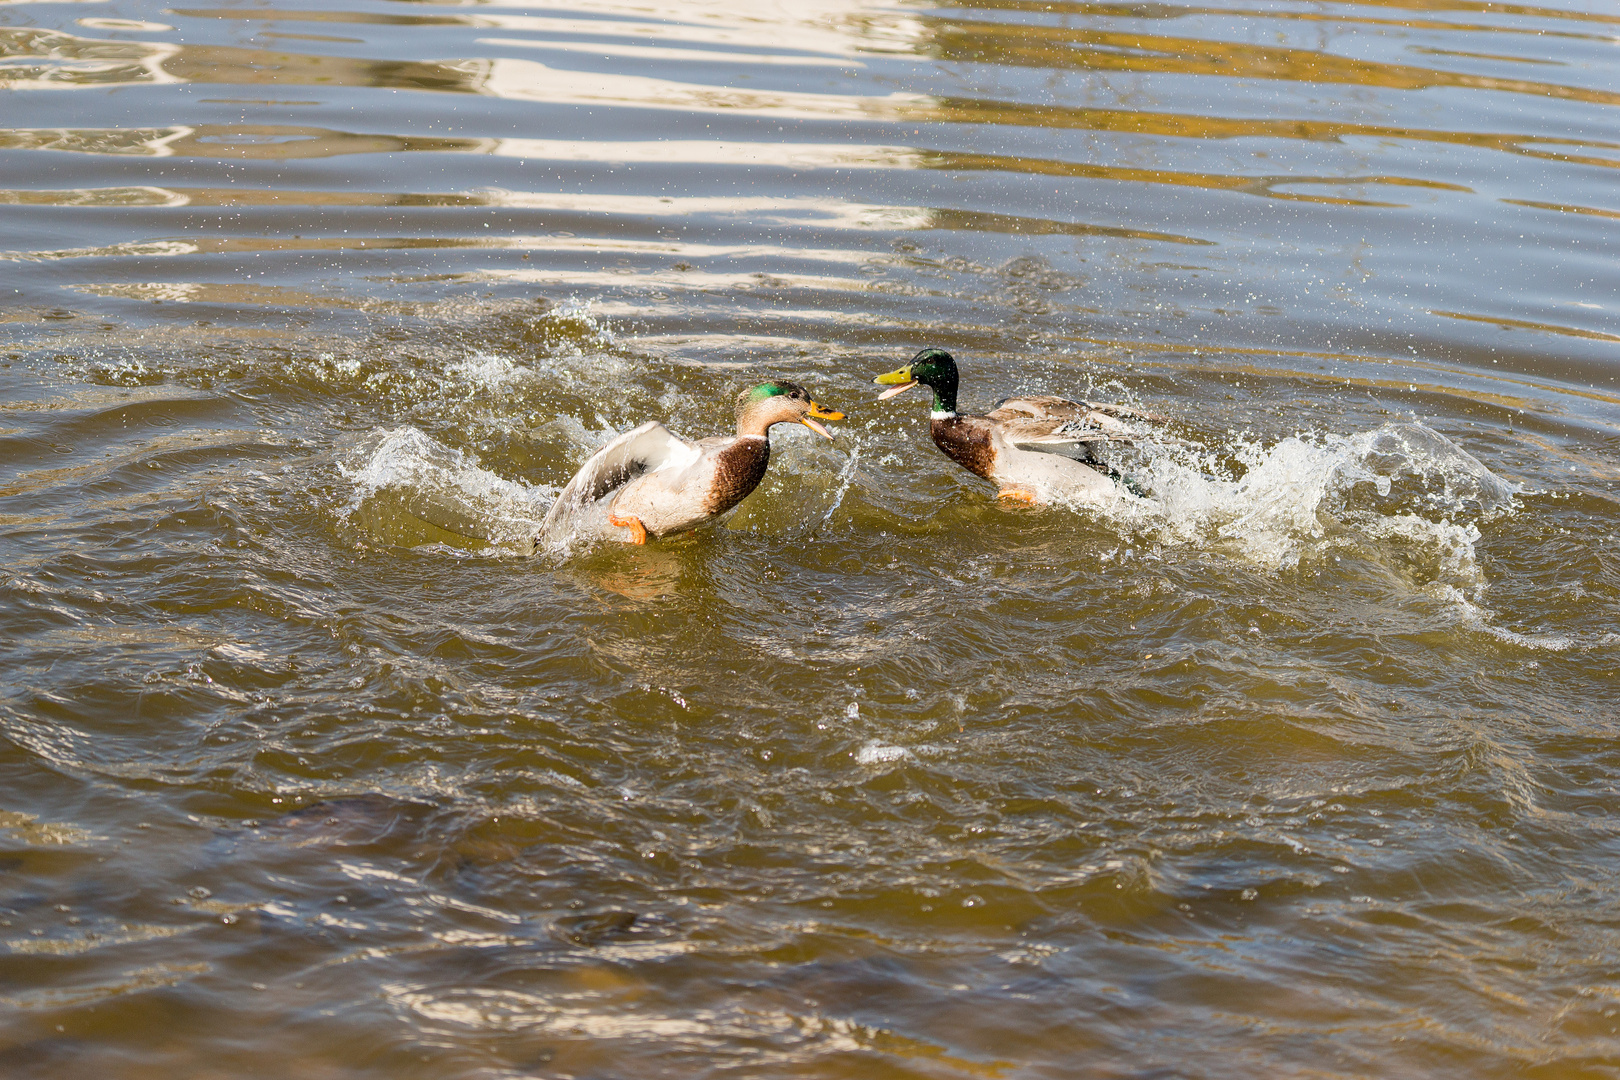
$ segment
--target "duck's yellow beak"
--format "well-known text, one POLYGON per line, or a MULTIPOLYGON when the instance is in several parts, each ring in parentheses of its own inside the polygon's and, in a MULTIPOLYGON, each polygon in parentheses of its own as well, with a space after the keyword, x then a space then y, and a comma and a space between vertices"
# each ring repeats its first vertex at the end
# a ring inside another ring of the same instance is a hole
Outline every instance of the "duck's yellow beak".
POLYGON ((912 374, 911 365, 876 377, 873 381, 879 384, 898 384, 880 394, 879 401, 899 395, 917 384, 912 374))
POLYGON ((821 424, 815 421, 819 420, 836 421, 844 419, 844 413, 830 410, 812 400, 807 415, 801 418, 801 422, 812 430, 830 439, 834 436, 821 424))

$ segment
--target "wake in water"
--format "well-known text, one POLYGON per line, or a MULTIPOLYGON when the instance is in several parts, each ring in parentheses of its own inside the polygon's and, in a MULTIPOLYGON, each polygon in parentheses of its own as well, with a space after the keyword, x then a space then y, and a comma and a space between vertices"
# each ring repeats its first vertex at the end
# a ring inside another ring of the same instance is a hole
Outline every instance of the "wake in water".
POLYGON ((1517 645, 1558 650, 1574 644, 1563 636, 1517 633, 1494 626, 1483 600, 1488 584, 1475 552, 1481 525, 1514 509, 1515 488, 1442 434, 1420 423, 1395 423, 1351 436, 1288 437, 1270 447, 1241 443, 1234 458, 1243 475, 1234 478, 1217 466, 1213 454, 1189 448, 1147 446, 1119 453, 1115 465, 1141 497, 1123 504, 1113 518, 1120 525, 1162 543, 1202 546, 1275 571, 1290 571, 1315 558, 1339 559, 1341 552, 1358 556, 1443 606, 1459 623, 1517 645))
MULTIPOLYGON (((1135 494, 1110 508, 1076 507, 1129 535, 1167 546, 1203 548, 1276 572, 1289 572, 1314 561, 1353 557, 1400 583, 1398 589, 1436 604, 1454 622, 1521 647, 1562 650, 1576 643, 1557 635, 1518 633, 1495 626, 1484 599, 1488 584, 1475 552, 1481 525, 1513 509, 1516 489, 1440 433, 1419 423, 1395 423, 1355 435, 1290 436, 1269 447, 1244 442, 1236 447, 1235 467, 1223 467, 1213 453, 1191 445, 1147 445, 1117 450, 1112 463, 1135 494)), ((338 468, 353 487, 339 517, 381 543, 491 556, 544 556, 559 562, 618 533, 598 506, 572 517, 565 535, 544 535, 542 525, 558 489, 505 479, 411 426, 373 432, 343 453, 338 468)), ((810 439, 783 438, 772 453, 777 465, 762 500, 750 500, 731 514, 729 526, 808 538, 829 523, 842 507, 861 466, 860 442, 852 435, 843 451, 813 445, 810 439)), ((593 431, 571 417, 551 422, 584 452, 613 436, 611 430, 593 431)))
MULTIPOLYGON (((1211 453, 1191 446, 1145 446, 1117 451, 1114 465, 1138 494, 1105 514, 1115 526, 1163 544, 1202 546, 1278 572, 1295 569, 1302 560, 1348 548, 1371 549, 1382 563, 1428 594, 1453 601, 1483 622, 1486 613, 1478 606, 1485 582, 1474 552, 1480 524, 1512 509, 1515 489, 1441 434, 1419 423, 1400 423, 1349 436, 1289 437, 1269 447, 1240 443, 1234 470, 1222 470, 1211 453)), ((601 513, 573 517, 566 535, 542 536, 542 525, 557 489, 507 480, 411 426, 373 432, 348 450, 339 466, 353 490, 340 516, 382 542, 403 546, 442 545, 449 549, 495 554, 560 556, 615 533, 601 513)), ((826 524, 841 507, 862 459, 856 444, 826 460, 801 440, 783 439, 775 457, 795 488, 821 487, 808 513, 802 489, 791 498, 792 516, 809 534, 826 524)), ((586 450, 610 436, 566 423, 568 439, 586 450)), ((743 519, 781 531, 771 507, 744 508, 743 519)))
POLYGON ((1515 490, 1445 436, 1419 423, 1398 423, 1351 436, 1289 437, 1269 448, 1240 443, 1236 456, 1242 478, 1225 478, 1208 453, 1150 446, 1132 459, 1120 454, 1116 466, 1145 498, 1126 507, 1129 523, 1169 541, 1207 544, 1275 570, 1293 568, 1312 547, 1352 529, 1376 539, 1403 539, 1444 549, 1456 556, 1479 538, 1477 524, 1511 509, 1515 490))
POLYGON ((491 554, 534 554, 535 540, 555 489, 533 487, 506 479, 477 465, 467 454, 436 441, 413 426, 371 432, 339 458, 339 471, 354 487, 339 516, 385 544, 409 547, 437 544, 449 549, 491 554))
MULTIPOLYGON (((480 466, 467 454, 443 444, 412 426, 374 431, 340 454, 339 471, 353 487, 338 516, 385 544, 408 547, 439 545, 445 549, 489 555, 548 555, 562 560, 581 548, 621 537, 625 531, 608 522, 607 500, 583 504, 547 529, 547 515, 558 494, 558 488, 514 482, 480 466)), ((855 476, 860 458, 858 443, 843 454, 828 454, 805 439, 776 437, 771 454, 779 469, 794 475, 799 490, 791 501, 791 520, 763 507, 741 512, 744 519, 773 531, 797 528, 806 536, 827 523, 842 503, 855 476)), ((589 450, 613 437, 613 431, 594 432, 573 418, 563 417, 553 424, 578 446, 589 450)))

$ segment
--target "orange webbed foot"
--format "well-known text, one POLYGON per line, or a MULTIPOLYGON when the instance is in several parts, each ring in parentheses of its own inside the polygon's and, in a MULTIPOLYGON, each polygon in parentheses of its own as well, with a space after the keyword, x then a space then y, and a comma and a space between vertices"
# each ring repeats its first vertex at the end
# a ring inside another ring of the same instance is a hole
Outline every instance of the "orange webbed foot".
POLYGON ((638 545, 645 545, 648 535, 646 528, 639 518, 633 516, 627 517, 621 517, 610 514, 607 519, 612 526, 628 528, 633 531, 629 542, 638 545))
POLYGON ((1037 504, 1036 495, 1032 492, 1016 489, 1003 489, 998 494, 998 498, 1032 507, 1037 504))

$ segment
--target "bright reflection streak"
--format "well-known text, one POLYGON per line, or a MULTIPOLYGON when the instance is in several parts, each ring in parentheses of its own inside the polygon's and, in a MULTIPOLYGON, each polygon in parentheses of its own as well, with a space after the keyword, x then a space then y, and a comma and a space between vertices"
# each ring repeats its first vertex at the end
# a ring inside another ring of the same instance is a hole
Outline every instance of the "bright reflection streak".
POLYGON ((489 153, 498 156, 541 160, 676 164, 736 164, 781 166, 804 170, 828 168, 911 169, 921 168, 924 155, 915 149, 902 146, 685 140, 611 142, 507 138, 493 140, 489 153))
MULTIPOLYGON (((284 22, 294 21, 363 24, 458 26, 532 32, 552 39, 562 36, 591 38, 593 46, 604 38, 631 38, 651 42, 693 42, 711 46, 762 49, 787 61, 800 60, 805 52, 847 58, 865 53, 915 53, 925 33, 918 18, 893 12, 855 12, 846 4, 807 2, 762 18, 757 4, 727 4, 700 1, 675 5, 593 5, 593 19, 492 12, 485 3, 469 14, 439 12, 419 16, 350 11, 278 9, 204 8, 173 9, 172 14, 189 17, 284 22), (784 40, 792 40, 791 52, 784 45, 784 40)), ((848 59, 844 66, 862 66, 848 59)))
POLYGON ((865 66, 857 61, 842 58, 777 54, 744 53, 587 42, 540 41, 520 38, 492 37, 476 39, 476 43, 568 52, 592 55, 666 60, 794 67, 825 66, 844 68, 865 66))
POLYGON ((579 105, 631 105, 637 108, 694 112, 725 112, 729 115, 757 115, 791 119, 894 119, 907 108, 925 110, 933 99, 923 95, 897 92, 881 97, 766 90, 749 90, 726 86, 698 84, 620 73, 558 69, 533 61, 499 58, 460 66, 468 75, 469 89, 503 99, 579 105))
POLYGON ((162 64, 184 51, 180 44, 110 41, 83 38, 60 32, 27 28, 0 28, 0 88, 11 90, 46 90, 98 88, 132 84, 171 84, 189 81, 166 70, 162 64))
POLYGON ((514 30, 532 30, 548 34, 635 37, 651 40, 695 41, 710 45, 754 46, 782 55, 784 41, 791 41, 793 49, 846 57, 873 52, 915 52, 917 43, 926 36, 919 19, 893 12, 858 13, 841 0, 813 0, 779 5, 766 17, 757 2, 714 0, 663 3, 609 2, 591 5, 598 18, 581 19, 495 13, 490 8, 531 6, 523 0, 496 0, 487 4, 480 3, 468 22, 514 30))

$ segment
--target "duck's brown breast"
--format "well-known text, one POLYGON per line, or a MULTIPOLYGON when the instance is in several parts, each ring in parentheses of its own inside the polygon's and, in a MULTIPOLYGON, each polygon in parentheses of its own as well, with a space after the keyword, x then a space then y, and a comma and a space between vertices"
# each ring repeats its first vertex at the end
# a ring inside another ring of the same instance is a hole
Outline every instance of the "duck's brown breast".
POLYGON ((705 502, 705 510, 712 515, 721 514, 733 507, 754 490, 764 477, 768 466, 769 444, 767 439, 756 437, 742 437, 715 454, 713 480, 705 502))
POLYGON ((933 419, 930 432, 937 447, 948 457, 969 471, 990 480, 996 455, 991 440, 989 423, 980 416, 957 416, 945 419, 933 419))

